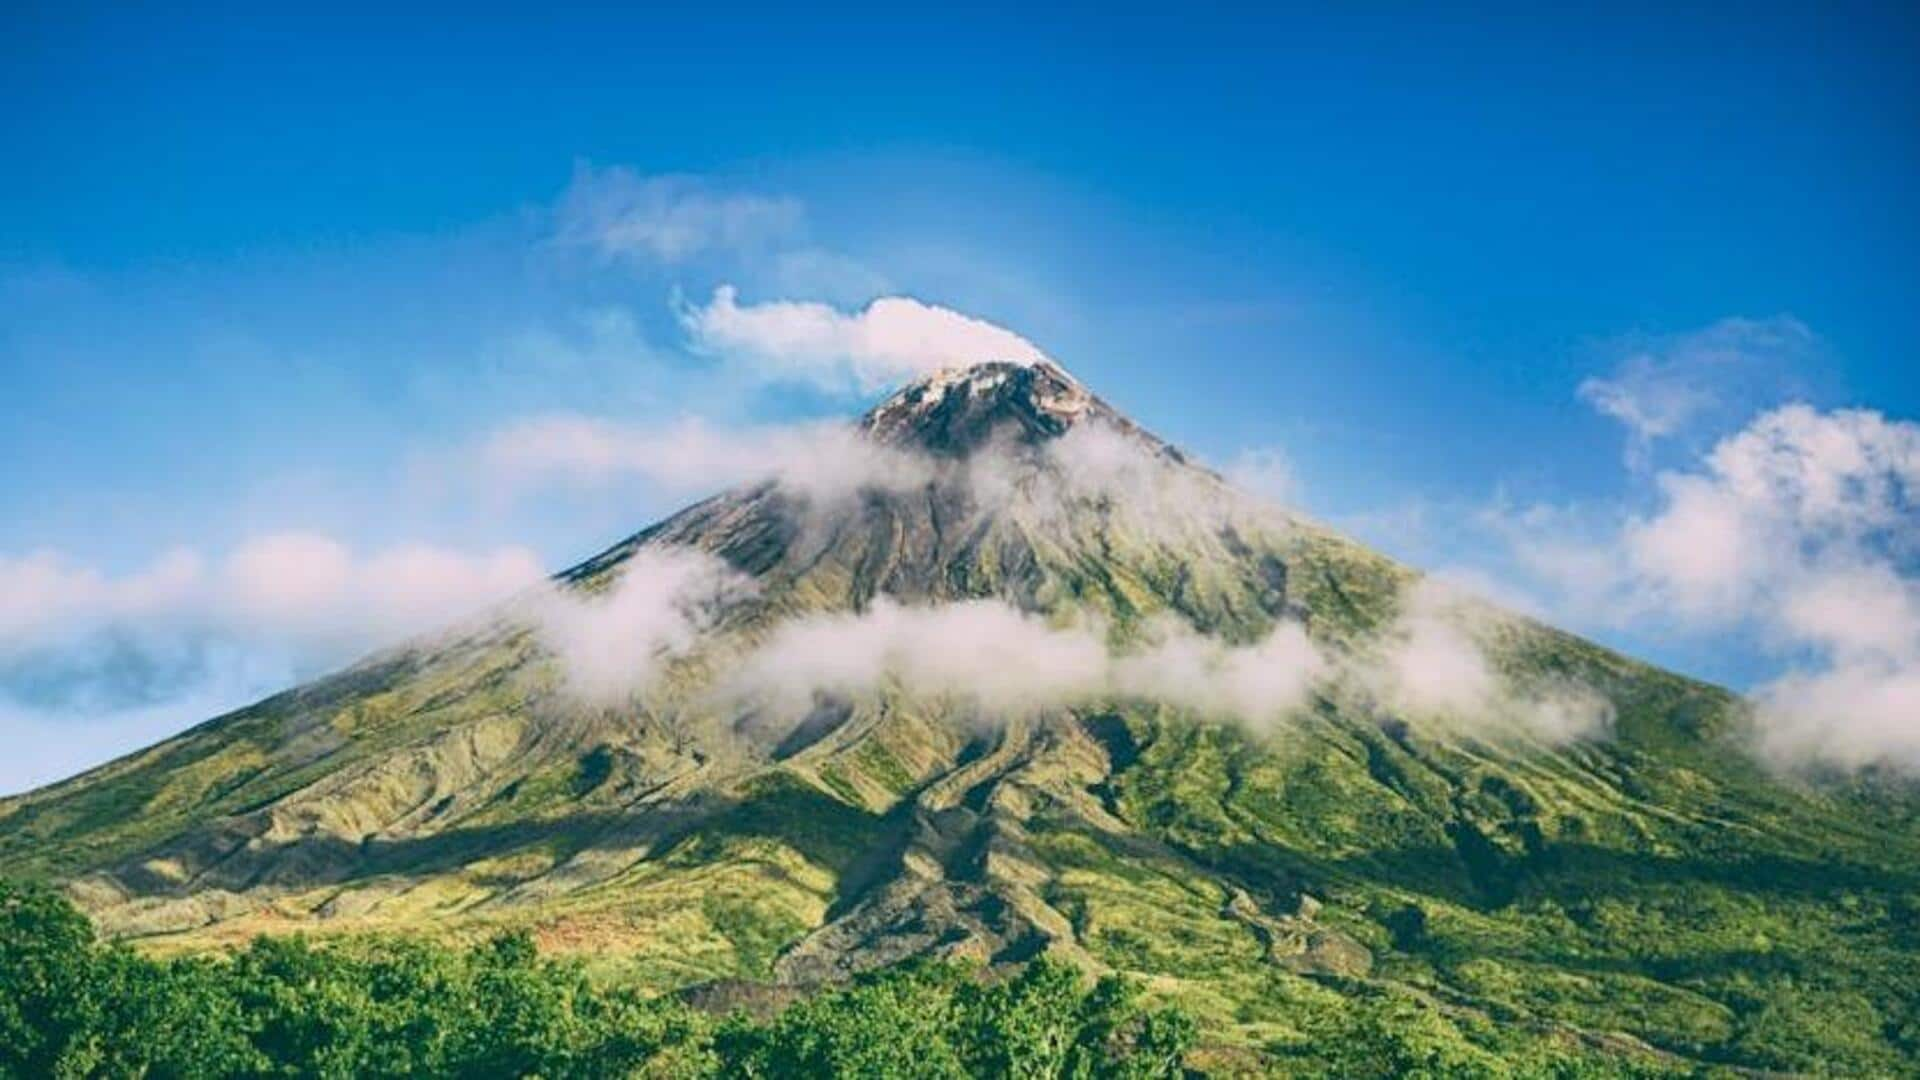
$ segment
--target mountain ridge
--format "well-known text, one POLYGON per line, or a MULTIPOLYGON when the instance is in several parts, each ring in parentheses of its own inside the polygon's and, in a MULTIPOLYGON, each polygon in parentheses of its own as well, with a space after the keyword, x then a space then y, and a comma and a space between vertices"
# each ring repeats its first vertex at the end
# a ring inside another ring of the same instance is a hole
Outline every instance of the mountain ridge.
POLYGON ((588 953, 607 971, 666 989, 741 978, 811 985, 925 954, 1013 964, 1044 952, 1135 975, 1199 1012, 1223 1040, 1282 1047, 1350 994, 1423 994, 1459 1024, 1498 1021, 1694 1062, 1801 1070, 1827 1054, 1893 1073, 1915 1060, 1920 994, 1891 965, 1920 951, 1901 921, 1920 908, 1920 840, 1903 796, 1781 781, 1738 752, 1739 700, 1532 621, 1449 599, 1434 624, 1465 621, 1455 645, 1485 660, 1486 706, 1434 706, 1373 675, 1414 635, 1421 577, 1300 517, 1234 496, 1224 482, 1113 409, 1054 364, 981 364, 909 384, 853 425, 872 455, 849 490, 822 494, 768 480, 702 500, 555 577, 558 594, 593 598, 675 558, 707 560, 689 645, 640 650, 648 679, 614 700, 581 700, 539 627, 492 616, 398 647, 49 788, 0 802, 0 872, 61 880, 107 929, 154 950, 204 949, 266 930, 425 932, 460 938, 520 925, 551 949, 588 953), (991 709, 961 689, 930 692, 891 666, 852 687, 809 684, 811 706, 795 718, 715 694, 796 624, 842 629, 893 609, 917 614, 971 604, 1007 608, 996 633, 1082 634, 1120 657, 1199 655, 1203 682, 1226 683, 1235 663, 1270 674, 1279 653, 1246 652, 1293 626, 1333 670, 1278 716, 1256 722, 1152 683, 1078 685, 1035 708, 991 709), (1570 738, 1506 718, 1528 694, 1567 686, 1605 705, 1606 725, 1570 738), (1826 1014, 1875 1017, 1858 1046, 1817 1030, 1826 1014), (1757 977, 1725 957, 1760 957, 1757 977))

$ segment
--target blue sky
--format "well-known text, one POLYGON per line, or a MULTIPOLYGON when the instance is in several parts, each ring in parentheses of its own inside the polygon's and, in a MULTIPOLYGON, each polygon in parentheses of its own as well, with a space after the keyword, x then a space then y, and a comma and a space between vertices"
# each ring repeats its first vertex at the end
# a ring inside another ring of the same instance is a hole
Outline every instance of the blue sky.
MULTIPOLYGON (((685 10, 188 15, 27 3, 0 18, 0 458, 0 581, 0 736, 42 749, 0 771, 0 791, 46 781, 352 655, 377 632, 299 598, 215 602, 183 579, 236 581, 251 554, 339 558, 354 587, 379 593, 399 551, 445 555, 445 582, 568 564, 684 502, 693 483, 562 484, 529 494, 476 479, 490 437, 531 417, 566 415, 641 427, 698 418, 722 431, 852 412, 874 395, 831 379, 758 377, 697 339, 686 320, 726 284, 744 305, 814 301, 851 314, 880 295, 908 295, 1018 332, 1150 427, 1218 463, 1283 460, 1291 499, 1383 547, 1650 658, 1745 688, 1849 669, 1853 654, 1745 590, 1710 602, 1650 554, 1626 568, 1559 558, 1629 550, 1683 510, 1673 477, 1733 478, 1704 454, 1789 401, 1812 406, 1806 446, 1834 429, 1896 446, 1920 410, 1920 196, 1920 19, 1892 4, 1578 15, 1510 9, 1113 13, 685 10), (611 241, 604 227, 650 212, 680 223, 685 241, 611 241), (1664 599, 1698 619, 1645 617, 1664 599), (1842 418, 1870 409, 1894 435, 1842 418)), ((1912 505, 1900 489, 1869 516, 1887 526, 1818 564, 1885 567, 1910 590, 1912 505)), ((1768 533, 1769 551, 1813 542, 1768 533)))

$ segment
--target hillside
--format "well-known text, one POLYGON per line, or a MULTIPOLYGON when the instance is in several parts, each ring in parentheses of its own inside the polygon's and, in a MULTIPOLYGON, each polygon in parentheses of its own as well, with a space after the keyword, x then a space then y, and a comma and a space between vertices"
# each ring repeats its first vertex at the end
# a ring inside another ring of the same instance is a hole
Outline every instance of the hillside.
POLYGON ((1010 964, 1046 954, 1132 975, 1200 1016, 1220 1066, 1316 1054, 1315 1038, 1356 999, 1397 1000, 1487 1046, 1517 1034, 1663 1065, 1890 1076, 1920 1072, 1920 818, 1907 788, 1772 776, 1743 753, 1741 704, 1729 694, 1425 584, 1419 575, 1317 525, 1243 496, 1049 365, 985 364, 908 386, 866 415, 830 477, 788 475, 695 504, 565 573, 543 591, 0 806, 0 875, 57 881, 109 932, 158 954, 239 942, 258 933, 420 932, 460 941, 526 928, 545 950, 589 956, 596 973, 666 990, 743 980, 812 986, 923 954, 1010 964), (595 678, 587 688, 551 605, 625 604, 623 585, 670 583, 669 633, 592 634, 660 623, 585 622, 595 678), (1437 650, 1447 693, 1418 682, 1437 650))

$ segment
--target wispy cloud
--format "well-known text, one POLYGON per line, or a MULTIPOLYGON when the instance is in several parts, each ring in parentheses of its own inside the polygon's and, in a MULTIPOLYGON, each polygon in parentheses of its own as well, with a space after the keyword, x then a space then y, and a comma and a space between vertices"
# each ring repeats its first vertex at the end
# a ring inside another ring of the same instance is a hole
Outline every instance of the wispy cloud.
POLYGON ((1296 620, 1282 620, 1254 643, 1236 644, 1206 635, 1170 615, 1152 619, 1118 642, 1101 619, 1069 609, 1042 616, 992 598, 913 607, 882 598, 866 611, 808 615, 785 622, 728 668, 711 696, 724 714, 744 712, 775 731, 801 720, 825 700, 851 701, 889 690, 913 699, 956 703, 989 724, 1045 712, 1141 700, 1263 730, 1287 723, 1317 693, 1348 694, 1430 730, 1496 739, 1519 736, 1557 744, 1604 735, 1612 725, 1612 705, 1592 690, 1551 681, 1520 685, 1499 672, 1483 639, 1503 616, 1447 587, 1427 583, 1411 590, 1400 618, 1377 639, 1355 652, 1323 649, 1296 620))
POLYGON ((684 175, 645 175, 621 165, 599 169, 582 161, 554 210, 554 239, 561 245, 585 249, 605 260, 673 264, 718 251, 762 250, 797 235, 805 217, 800 202, 790 197, 722 190, 703 178, 684 175))
POLYGON ((1296 623, 1283 623, 1256 645, 1234 646, 1200 636, 1178 622, 1166 621, 1149 628, 1147 643, 1129 648, 1112 648, 1098 622, 1060 623, 996 600, 975 600, 914 608, 881 598, 866 612, 811 615, 785 622, 726 675, 714 696, 731 708, 749 707, 781 721, 796 722, 812 710, 819 695, 851 700, 890 687, 914 698, 960 702, 989 722, 1116 699, 1144 699, 1259 724, 1272 724, 1302 705, 1326 662, 1296 623))
POLYGON ((715 557, 690 548, 650 548, 641 550, 619 567, 610 583, 593 591, 562 585, 530 598, 524 613, 533 622, 544 646, 559 661, 567 689, 578 699, 594 705, 614 704, 646 688, 659 674, 664 663, 691 650, 729 603, 753 593, 754 583, 715 557))
POLYGON ((1796 371, 1818 348, 1818 339, 1804 323, 1785 315, 1761 319, 1727 318, 1699 330, 1677 335, 1627 338, 1609 348, 1619 355, 1611 373, 1586 378, 1577 389, 1580 397, 1599 412, 1619 422, 1627 430, 1627 461, 1636 469, 1646 468, 1657 442, 1676 436, 1709 416, 1752 407, 1757 396, 1778 394, 1796 371))
POLYGON ((1225 478, 1240 490, 1285 506, 1295 504, 1300 498, 1299 479, 1288 457, 1276 447, 1244 448, 1231 460, 1223 471, 1225 478))
POLYGON ((570 414, 533 418, 506 426, 487 437, 479 453, 482 472, 516 490, 547 482, 592 487, 630 479, 674 495, 707 494, 719 489, 775 479, 801 495, 829 498, 867 488, 901 490, 926 482, 929 464, 912 455, 884 448, 862 437, 846 422, 832 421, 727 428, 696 417, 655 425, 622 424, 598 418, 570 414))
POLYGON ((534 553, 514 546, 476 554, 425 544, 406 544, 360 554, 331 537, 308 533, 281 533, 253 539, 232 550, 219 566, 213 583, 222 597, 213 606, 220 617, 247 631, 270 631, 325 643, 336 641, 348 649, 429 629, 541 580, 545 575, 534 553))
POLYGON ((1603 735, 1613 722, 1612 705, 1597 693, 1574 684, 1550 681, 1519 685, 1499 673, 1490 641, 1507 615, 1495 611, 1460 583, 1437 576, 1421 579, 1402 596, 1400 612, 1371 651, 1349 665, 1354 677, 1381 705, 1393 712, 1421 717, 1457 729, 1494 736, 1504 731, 1525 733, 1553 744, 1603 735))

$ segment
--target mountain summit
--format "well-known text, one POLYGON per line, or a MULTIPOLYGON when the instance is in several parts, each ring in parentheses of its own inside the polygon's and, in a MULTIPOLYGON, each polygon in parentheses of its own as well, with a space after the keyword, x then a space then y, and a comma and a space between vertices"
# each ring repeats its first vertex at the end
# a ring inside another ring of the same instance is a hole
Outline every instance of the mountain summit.
POLYGON ((406 930, 461 937, 509 926, 661 989, 771 982, 806 987, 921 954, 1014 964, 1045 952, 1132 974, 1198 1010, 1225 1054, 1290 1048, 1354 996, 1401 996, 1467 1029, 1495 1023, 1655 1062, 1899 1074, 1918 1060, 1920 843, 1905 795, 1776 780, 1740 751, 1741 706, 1731 695, 1439 589, 1363 546, 1241 494, 1132 422, 1054 364, 980 363, 905 386, 857 423, 864 456, 833 491, 768 480, 693 505, 557 577, 552 589, 209 722, 138 753, 0 805, 0 873, 57 879, 111 931, 152 949, 201 949, 264 931, 406 930))
POLYGON ((882 444, 910 446, 936 453, 965 454, 996 433, 1009 428, 1028 441, 1056 437, 1084 419, 1118 422, 1121 416, 1056 365, 1041 360, 1032 364, 994 361, 944 371, 908 385, 869 411, 861 421, 861 429, 882 444))
POLYGON ((919 451, 941 458, 965 457, 997 439, 1030 446, 1058 438, 1083 425, 1125 435, 1154 452, 1180 456, 1169 445, 1138 426, 1053 362, 1041 360, 1028 363, 995 361, 946 370, 906 386, 866 413, 859 422, 860 431, 880 445, 919 451))

